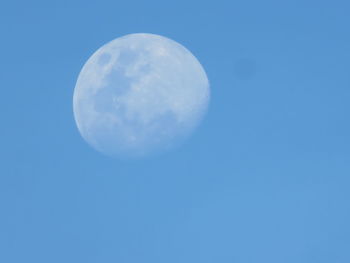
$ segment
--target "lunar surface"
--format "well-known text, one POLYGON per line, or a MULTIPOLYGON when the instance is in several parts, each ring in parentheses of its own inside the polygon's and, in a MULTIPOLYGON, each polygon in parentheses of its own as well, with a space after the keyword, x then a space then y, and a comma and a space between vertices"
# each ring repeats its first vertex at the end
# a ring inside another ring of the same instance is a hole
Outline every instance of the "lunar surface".
POLYGON ((79 75, 74 92, 73 101, 73 107, 76 123, 83 138, 95 149, 109 156, 124 157, 140 157, 170 149, 184 141, 199 124, 207 109, 210 95, 209 84, 205 71, 199 62, 188 50, 178 43, 162 36, 150 34, 131 34, 116 39, 101 47, 91 56, 83 67, 79 75))

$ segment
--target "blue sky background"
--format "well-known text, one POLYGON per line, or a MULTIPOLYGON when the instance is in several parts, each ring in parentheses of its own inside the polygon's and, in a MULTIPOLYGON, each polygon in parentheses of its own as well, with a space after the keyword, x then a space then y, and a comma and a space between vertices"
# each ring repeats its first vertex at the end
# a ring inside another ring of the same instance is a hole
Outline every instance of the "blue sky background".
POLYGON ((348 1, 312 1, 308 0, 276 1, 112 1, 2 1, 0 5, 1 58, 0 69, 1 91, 0 115, 1 119, 0 154, 0 263, 59 263, 63 262, 106 263, 195 263, 261 262, 274 263, 350 263, 350 117, 350 21, 348 1), (212 99, 207 117, 194 135, 180 149, 156 158, 127 162, 110 159, 93 150, 82 139, 75 125, 72 110, 72 96, 77 76, 87 58, 103 44, 119 36, 138 32, 156 33, 174 39, 193 52, 205 68, 211 83, 212 99))

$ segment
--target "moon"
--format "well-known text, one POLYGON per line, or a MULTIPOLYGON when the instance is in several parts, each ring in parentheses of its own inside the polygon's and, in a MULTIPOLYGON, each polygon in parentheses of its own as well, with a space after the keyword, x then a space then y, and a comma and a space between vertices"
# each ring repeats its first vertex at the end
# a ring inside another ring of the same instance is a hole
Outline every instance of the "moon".
POLYGON ((207 110, 210 97, 209 81, 204 69, 194 55, 182 45, 168 38, 158 35, 143 33, 125 35, 102 46, 87 60, 78 77, 73 96, 73 110, 75 119, 79 132, 86 142, 99 152, 114 157, 141 157, 171 149, 183 142, 195 129, 201 121, 207 110))

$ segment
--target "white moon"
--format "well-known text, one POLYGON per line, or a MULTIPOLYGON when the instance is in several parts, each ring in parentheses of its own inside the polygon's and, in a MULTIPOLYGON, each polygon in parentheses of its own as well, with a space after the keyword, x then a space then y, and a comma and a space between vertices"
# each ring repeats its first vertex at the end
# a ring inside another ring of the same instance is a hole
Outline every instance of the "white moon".
POLYGON ((116 39, 101 47, 91 56, 83 67, 79 75, 74 92, 73 105, 75 120, 82 137, 95 149, 107 155, 122 157, 138 157, 168 149, 176 145, 190 135, 201 120, 207 108, 210 96, 209 83, 205 71, 197 59, 185 47, 174 41, 158 35, 143 34, 131 34, 116 39))

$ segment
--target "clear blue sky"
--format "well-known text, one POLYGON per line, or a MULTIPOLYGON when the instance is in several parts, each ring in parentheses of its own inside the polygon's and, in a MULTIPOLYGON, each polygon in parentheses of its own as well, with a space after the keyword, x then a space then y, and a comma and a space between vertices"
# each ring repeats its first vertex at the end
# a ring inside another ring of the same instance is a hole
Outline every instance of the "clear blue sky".
POLYGON ((350 30, 349 1, 312 1, 306 0, 276 1, 109 1, 94 1, 2 1, 0 5, 1 60, 0 67, 1 92, 0 205, 0 262, 9 263, 116 263, 314 263, 350 263, 350 30), (93 150, 82 139, 75 125, 72 110, 72 97, 76 79, 84 62, 101 45, 119 36, 138 32, 160 34, 179 42, 193 52, 206 69, 211 84, 212 98, 208 115, 195 134, 180 149, 156 158, 127 162, 110 159, 93 150))

